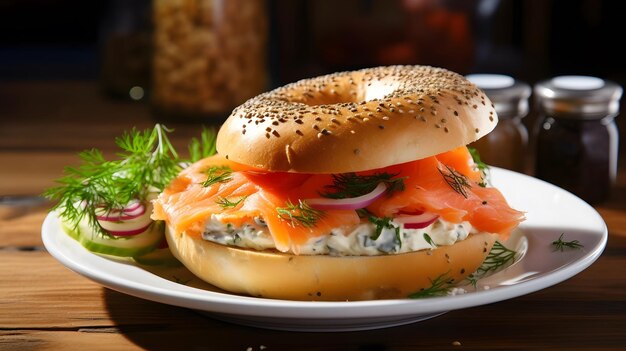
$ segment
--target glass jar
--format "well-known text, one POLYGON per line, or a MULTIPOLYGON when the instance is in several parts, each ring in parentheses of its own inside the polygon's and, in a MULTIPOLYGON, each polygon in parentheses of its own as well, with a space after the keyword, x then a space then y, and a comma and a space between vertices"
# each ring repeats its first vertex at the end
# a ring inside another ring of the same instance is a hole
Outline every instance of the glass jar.
POLYGON ((493 131, 470 145, 478 150, 483 161, 488 164, 520 172, 525 171, 528 142, 528 132, 521 120, 528 114, 529 106, 528 101, 531 91, 530 86, 509 76, 494 74, 471 74, 466 77, 484 91, 494 105, 498 118, 498 123, 493 131))
POLYGON ((598 203, 608 198, 617 170, 618 132, 614 119, 619 111, 619 100, 622 94, 622 88, 615 83, 594 77, 580 76, 561 76, 536 84, 535 91, 540 111, 535 131, 536 135, 536 152, 535 171, 537 177, 559 186, 577 195, 589 203, 598 203))
POLYGON ((164 119, 207 121, 208 118, 225 119, 233 108, 267 89, 267 47, 268 25, 266 1, 261 0, 157 0, 153 2, 154 29, 153 92, 152 101, 155 112, 164 119))

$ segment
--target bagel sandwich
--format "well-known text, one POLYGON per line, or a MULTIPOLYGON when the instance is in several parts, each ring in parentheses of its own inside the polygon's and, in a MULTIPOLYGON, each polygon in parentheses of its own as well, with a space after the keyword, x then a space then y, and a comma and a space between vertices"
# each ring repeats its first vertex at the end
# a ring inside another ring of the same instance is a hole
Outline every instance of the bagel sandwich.
POLYGON ((335 301, 404 298, 430 287, 434 281, 460 282, 480 266, 497 239, 503 241, 524 218, 523 213, 511 208, 498 190, 486 184, 484 173, 473 159, 466 145, 489 133, 498 121, 493 105, 482 91, 462 76, 444 69, 425 66, 393 66, 338 73, 299 81, 260 95, 237 107, 218 131, 216 155, 199 161, 184 169, 154 201, 153 219, 166 221, 166 235, 171 251, 190 271, 203 280, 229 292, 274 299, 335 301))

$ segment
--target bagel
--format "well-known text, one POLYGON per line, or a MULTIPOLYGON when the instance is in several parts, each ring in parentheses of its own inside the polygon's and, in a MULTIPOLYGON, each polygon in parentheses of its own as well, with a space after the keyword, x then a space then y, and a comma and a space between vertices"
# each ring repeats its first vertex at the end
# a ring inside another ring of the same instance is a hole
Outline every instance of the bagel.
POLYGON ((497 116, 493 104, 483 92, 462 76, 444 69, 425 66, 392 66, 337 73, 299 81, 260 95, 236 108, 220 130, 217 141, 218 152, 233 161, 266 170, 311 173, 339 173, 369 170, 410 161, 441 153, 472 142, 489 133, 497 123, 497 116))
POLYGON ((394 66, 339 73, 297 82, 253 98, 234 110, 218 132, 217 143, 218 154, 198 161, 182 171, 154 202, 153 219, 167 221, 166 237, 171 251, 188 269, 200 278, 226 291, 258 297, 295 300, 359 300, 407 297, 442 281, 444 288, 460 282, 480 266, 496 240, 504 240, 523 219, 524 214, 511 208, 497 189, 484 186, 485 181, 466 145, 492 130, 498 120, 493 106, 484 93, 460 75, 443 69, 421 66, 394 66))
POLYGON ((180 261, 196 276, 226 291, 258 297, 292 300, 350 301, 380 299, 403 298, 432 286, 432 281, 440 277, 451 283, 460 282, 479 267, 495 242, 497 235, 485 233, 473 235, 454 245, 440 247, 435 250, 425 250, 395 255, 363 256, 295 255, 271 251, 260 251, 217 244, 192 235, 177 233, 168 228, 166 236, 170 248, 176 258, 180 261))

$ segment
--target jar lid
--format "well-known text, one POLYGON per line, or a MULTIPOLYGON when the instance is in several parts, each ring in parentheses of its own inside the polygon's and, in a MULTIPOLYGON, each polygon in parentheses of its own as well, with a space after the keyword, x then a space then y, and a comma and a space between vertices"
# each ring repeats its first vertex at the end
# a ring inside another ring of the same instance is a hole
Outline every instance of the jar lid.
POLYGON ((512 118, 518 116, 525 116, 528 112, 529 107, 528 100, 531 93, 531 89, 529 85, 523 82, 516 80, 510 76, 497 74, 470 74, 465 77, 485 92, 485 93, 494 104, 496 112, 499 118, 512 118))
POLYGON ((600 118, 607 115, 616 114, 619 110, 619 101, 622 95, 623 90, 621 86, 611 81, 604 80, 596 77, 568 75, 569 76, 560 76, 537 83, 534 88, 540 106, 547 113, 558 115, 562 117, 584 119, 591 119, 600 118))

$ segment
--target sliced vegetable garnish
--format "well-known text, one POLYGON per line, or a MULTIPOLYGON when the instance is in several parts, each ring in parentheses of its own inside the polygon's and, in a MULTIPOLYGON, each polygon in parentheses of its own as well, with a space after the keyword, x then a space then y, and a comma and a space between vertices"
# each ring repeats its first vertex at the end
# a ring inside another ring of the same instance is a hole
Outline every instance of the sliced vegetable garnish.
MULTIPOLYGON (((121 148, 120 159, 112 161, 105 160, 101 151, 94 149, 79 153, 82 163, 79 167, 66 167, 64 176, 58 180, 59 186, 47 190, 44 194, 47 198, 58 201, 52 209, 57 211, 67 232, 89 250, 98 253, 120 256, 129 256, 142 255, 153 250, 158 243, 163 241, 163 225, 156 225, 150 217, 151 207, 149 199, 153 194, 162 191, 189 161, 181 160, 166 134, 172 131, 157 123, 154 128, 143 131, 132 130, 116 140, 116 144, 121 148)), ((203 147, 195 138, 190 147, 191 158, 207 157, 214 153, 215 131, 204 129, 201 136, 203 147)))
POLYGON ((417 215, 400 215, 394 218, 395 222, 403 224, 404 228, 409 229, 422 229, 427 227, 431 224, 435 222, 439 217, 438 215, 430 213, 424 213, 417 215))
POLYGON ((73 228, 64 223, 63 226, 65 231, 79 242, 83 246, 90 251, 101 254, 123 257, 130 257, 143 255, 153 251, 163 238, 163 231, 164 227, 162 222, 155 222, 147 230, 140 234, 135 236, 115 238, 108 235, 97 234, 84 222, 77 227, 73 228))
POLYGON ((312 207, 323 210, 354 210, 364 208, 368 206, 381 197, 387 190, 385 183, 381 182, 369 193, 357 197, 336 199, 322 198, 306 199, 306 203, 312 207))
POLYGON ((381 183, 386 184, 388 194, 398 191, 404 190, 404 177, 398 178, 393 178, 399 175, 381 172, 371 175, 359 175, 355 173, 348 173, 333 175, 333 184, 326 186, 327 192, 320 194, 324 197, 336 199, 352 198, 364 195, 371 192, 381 183))

